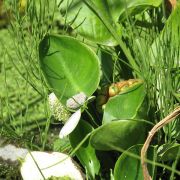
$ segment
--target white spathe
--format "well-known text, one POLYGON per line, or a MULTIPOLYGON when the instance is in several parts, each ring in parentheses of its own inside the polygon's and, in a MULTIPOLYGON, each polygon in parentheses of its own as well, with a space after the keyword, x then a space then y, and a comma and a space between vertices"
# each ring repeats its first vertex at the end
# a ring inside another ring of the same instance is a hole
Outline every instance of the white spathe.
POLYGON ((71 116, 62 128, 60 132, 59 136, 61 139, 65 137, 71 133, 76 127, 81 117, 81 109, 77 110, 75 113, 74 112, 71 116))
POLYGON ((57 152, 50 153, 44 152, 33 151, 33 152, 27 154, 22 164, 21 169, 21 174, 23 178, 23 180, 44 180, 43 175, 45 178, 46 179, 52 177, 50 176, 58 177, 62 177, 67 176, 75 180, 82 180, 84 179, 83 175, 77 166, 69 156, 65 154, 57 152), (40 168, 41 172, 41 174, 37 166, 40 168), (33 159, 32 157, 33 155, 33 159), (34 161, 35 159, 35 163, 34 161))

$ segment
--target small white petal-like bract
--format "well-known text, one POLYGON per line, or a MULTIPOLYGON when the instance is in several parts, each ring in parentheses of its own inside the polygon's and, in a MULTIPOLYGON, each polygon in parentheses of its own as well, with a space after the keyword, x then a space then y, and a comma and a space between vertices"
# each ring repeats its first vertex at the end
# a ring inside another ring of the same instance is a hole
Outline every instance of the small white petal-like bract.
POLYGON ((81 117, 81 109, 77 110, 75 113, 74 112, 65 124, 61 130, 59 136, 61 139, 65 137, 71 133, 76 127, 81 117))
POLYGON ((85 102, 87 99, 87 97, 85 93, 83 92, 81 92, 77 94, 68 99, 66 103, 66 106, 71 109, 77 109, 81 107, 79 106, 82 106, 85 102))
POLYGON ((23 180, 40 180, 47 179, 51 177, 56 177, 60 179, 64 177, 68 177, 71 179, 79 180, 83 180, 84 179, 84 175, 76 164, 71 157, 63 153, 55 152, 50 153, 37 151, 33 151, 33 152, 27 154, 23 162, 22 163, 21 169, 21 173, 23 180))

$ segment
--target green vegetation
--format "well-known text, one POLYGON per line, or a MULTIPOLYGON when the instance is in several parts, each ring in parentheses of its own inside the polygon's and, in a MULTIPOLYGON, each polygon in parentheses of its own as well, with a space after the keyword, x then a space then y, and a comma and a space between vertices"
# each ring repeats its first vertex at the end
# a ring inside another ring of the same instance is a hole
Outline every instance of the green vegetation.
MULTIPOLYGON (((180 1, 176 2, 175 8, 171 8, 165 0, 136 0, 132 1, 114 0, 25 0, 6 1, 0 0, 0 110, 0 146, 11 143, 19 147, 24 147, 31 151, 57 151, 69 154, 80 166, 87 179, 138 180, 144 179, 141 164, 141 150, 150 130, 159 122, 174 110, 179 108, 180 96, 180 23, 179 19, 180 13, 180 1), (81 113, 80 118, 77 112, 81 113)), ((177 179, 180 174, 179 168, 180 148, 180 120, 179 111, 176 118, 161 128, 153 139, 147 153, 147 164, 149 173, 152 179, 177 179)), ((0 174, 0 178, 9 177, 9 172, 0 174)), ((60 177, 52 177, 48 179, 55 179, 60 177)))

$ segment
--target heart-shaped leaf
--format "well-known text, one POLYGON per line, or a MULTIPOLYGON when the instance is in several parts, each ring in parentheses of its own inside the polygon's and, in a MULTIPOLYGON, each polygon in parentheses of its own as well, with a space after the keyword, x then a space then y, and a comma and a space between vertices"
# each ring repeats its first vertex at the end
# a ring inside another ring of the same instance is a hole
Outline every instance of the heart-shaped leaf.
MULTIPOLYGON (((75 28, 78 33, 88 39, 94 42, 110 46, 118 45, 116 41, 103 23, 97 16, 93 11, 93 10, 88 7, 83 1, 75 0, 70 3, 68 0, 64 0, 60 7, 61 11, 64 16, 66 23, 72 24, 70 25, 74 28, 75 28)), ((93 0, 93 2, 106 19, 111 23, 114 28, 119 24, 115 24, 115 21, 113 21, 111 13, 109 8, 107 4, 103 1, 96 0, 96 1, 93 0)), ((119 28, 119 32, 120 30, 122 28, 119 28)))
MULTIPOLYGON (((88 140, 76 151, 76 155, 79 160, 84 167, 87 171, 91 178, 95 179, 95 175, 98 175, 100 169, 100 165, 99 161, 96 156, 95 151, 95 150, 91 145, 89 142, 89 140, 88 140)), ((82 120, 81 119, 78 125, 75 130, 71 133, 69 137, 70 139, 71 146, 74 148, 76 148, 78 144, 82 141, 85 136, 93 130, 92 126, 88 123, 82 120)))
POLYGON ((98 58, 94 52, 85 45, 80 42, 72 37, 64 36, 49 35, 44 38, 40 44, 39 49, 40 60, 42 71, 45 76, 48 83, 56 95, 61 101, 64 105, 68 99, 73 96, 82 92, 87 96, 91 96, 94 92, 99 84, 100 78, 100 64, 98 58))
MULTIPOLYGON (((157 7, 161 5, 162 1, 163 0, 134 0, 136 1, 129 0, 123 1, 125 0, 114 0, 116 3, 116 5, 114 5, 114 15, 117 19, 118 16, 120 22, 126 18, 128 14, 130 16, 135 15, 142 12, 146 9, 150 7, 157 7)), ((113 3, 112 0, 111 2, 113 3)))
MULTIPOLYGON (((105 45, 112 46, 117 45, 117 41, 113 38, 111 33, 108 30, 101 19, 94 13, 93 9, 92 9, 85 4, 86 0, 73 0, 75 1, 64 0, 60 5, 60 7, 61 11, 64 16, 65 22, 66 23, 70 24, 80 35, 92 41, 105 45)), ((142 11, 146 8, 150 6, 155 6, 155 7, 159 6, 162 1, 163 0, 138 0, 134 1, 130 0, 123 1, 125 0, 108 0, 104 1, 100 0, 94 0, 90 1, 94 4, 94 8, 98 9, 98 10, 101 14, 112 26, 111 28, 116 28, 116 29, 119 34, 120 37, 121 35, 121 26, 117 23, 120 16, 122 20, 123 18, 121 17, 126 17, 125 12, 130 9, 129 14, 133 13, 134 14, 138 13, 142 11)))
MULTIPOLYGON (((138 109, 139 111, 145 98, 146 93, 145 90, 145 85, 142 83, 139 84, 133 87, 130 90, 123 93, 110 98, 105 107, 104 111, 103 120, 103 124, 111 121, 117 119, 132 119, 136 117, 138 113, 138 109)), ((142 118, 144 117, 139 117, 142 118)))
POLYGON ((117 121, 112 121, 109 123, 107 123, 96 129, 92 134, 90 141, 93 147, 98 150, 118 150, 123 149, 125 150, 134 145, 139 143, 143 143, 144 141, 146 128, 146 124, 144 121, 136 120, 115 120, 117 121))
MULTIPOLYGON (((140 159, 138 159, 127 154, 130 153, 140 157, 140 153, 141 151, 142 145, 135 145, 127 150, 127 151, 122 153, 122 154, 117 161, 115 166, 114 173, 114 179, 117 180, 125 180, 123 179, 130 180, 144 180, 142 170, 140 159)), ((155 148, 151 146, 148 150, 147 154, 147 158, 150 160, 153 160, 155 156, 155 148)), ((150 173, 151 177, 154 173, 155 167, 152 167, 152 165, 148 164, 148 169, 150 173)))

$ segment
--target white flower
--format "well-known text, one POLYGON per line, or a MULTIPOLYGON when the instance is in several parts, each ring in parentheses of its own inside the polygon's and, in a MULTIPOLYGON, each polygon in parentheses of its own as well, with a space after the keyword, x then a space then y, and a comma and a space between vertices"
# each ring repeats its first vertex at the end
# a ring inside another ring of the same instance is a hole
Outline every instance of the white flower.
POLYGON ((32 152, 27 154, 22 164, 21 169, 21 174, 23 178, 23 180, 40 180, 47 179, 53 176, 54 177, 68 177, 75 180, 83 180, 84 176, 78 167, 74 162, 71 157, 65 154, 56 152, 50 153, 34 151, 32 152))
POLYGON ((61 139, 65 137, 71 133, 76 127, 81 117, 81 109, 78 110, 74 113, 72 115, 65 124, 61 130, 59 136, 61 139))

